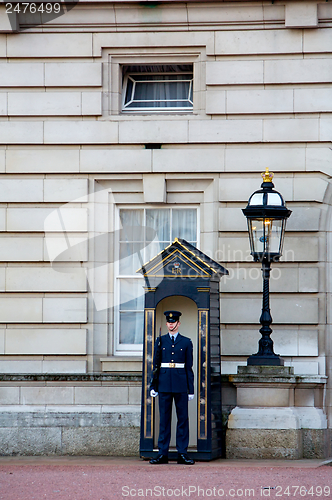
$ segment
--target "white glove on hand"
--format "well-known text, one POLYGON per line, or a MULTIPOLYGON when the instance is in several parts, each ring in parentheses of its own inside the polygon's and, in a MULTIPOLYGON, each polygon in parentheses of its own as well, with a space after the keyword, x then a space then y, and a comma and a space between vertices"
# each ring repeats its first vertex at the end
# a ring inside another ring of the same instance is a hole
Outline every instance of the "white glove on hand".
POLYGON ((158 392, 156 392, 156 391, 152 389, 150 392, 150 394, 153 398, 154 397, 158 396, 158 392))
POLYGON ((190 401, 194 399, 194 394, 189 394, 188 397, 188 401, 190 401))

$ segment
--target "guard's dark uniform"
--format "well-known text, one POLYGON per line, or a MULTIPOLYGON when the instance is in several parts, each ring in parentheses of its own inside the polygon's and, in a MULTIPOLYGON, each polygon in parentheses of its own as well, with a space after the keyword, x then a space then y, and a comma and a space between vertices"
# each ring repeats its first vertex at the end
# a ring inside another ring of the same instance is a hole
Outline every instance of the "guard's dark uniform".
MULTIPOLYGON (((194 394, 194 376, 192 368, 193 364, 193 346, 191 340, 178 333, 173 345, 169 333, 161 337, 161 359, 158 360, 161 364, 157 383, 152 381, 150 388, 159 393, 160 426, 158 443, 159 453, 167 457, 171 434, 171 423, 172 403, 174 398, 177 415, 176 447, 179 454, 187 453, 187 449, 189 441, 188 398, 188 394, 194 394), (183 367, 177 367, 178 364, 183 365, 183 367), (164 364, 168 364, 167 368, 164 364)), ((154 357, 154 369, 156 368, 157 358, 158 342, 156 342, 154 357)))

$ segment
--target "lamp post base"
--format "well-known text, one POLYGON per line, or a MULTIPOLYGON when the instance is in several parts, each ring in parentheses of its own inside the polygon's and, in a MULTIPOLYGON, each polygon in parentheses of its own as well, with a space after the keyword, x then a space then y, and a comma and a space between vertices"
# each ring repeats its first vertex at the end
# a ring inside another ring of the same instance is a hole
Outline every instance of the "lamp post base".
POLYGON ((284 361, 280 356, 276 355, 273 356, 269 355, 251 355, 247 360, 247 365, 250 366, 284 366, 284 361))

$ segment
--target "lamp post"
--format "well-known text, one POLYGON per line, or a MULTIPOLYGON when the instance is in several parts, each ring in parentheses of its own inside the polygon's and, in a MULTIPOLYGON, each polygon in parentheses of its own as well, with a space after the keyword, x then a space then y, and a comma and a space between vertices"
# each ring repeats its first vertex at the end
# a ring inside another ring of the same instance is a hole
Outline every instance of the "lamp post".
POLYGON ((270 266, 271 262, 279 261, 282 251, 286 221, 292 212, 286 208, 285 203, 281 194, 273 189, 274 185, 272 181, 274 174, 269 172, 267 167, 265 173, 261 174, 263 178, 262 189, 256 191, 250 196, 247 207, 242 210, 247 219, 251 251, 251 254, 255 262, 262 262, 263 288, 262 313, 260 319, 261 327, 260 332, 262 336, 259 342, 259 349, 257 353, 250 356, 247 361, 247 365, 265 365, 284 366, 284 360, 274 353, 273 346, 273 342, 270 337, 272 330, 270 327, 272 320, 269 304, 269 283, 271 267, 270 266))

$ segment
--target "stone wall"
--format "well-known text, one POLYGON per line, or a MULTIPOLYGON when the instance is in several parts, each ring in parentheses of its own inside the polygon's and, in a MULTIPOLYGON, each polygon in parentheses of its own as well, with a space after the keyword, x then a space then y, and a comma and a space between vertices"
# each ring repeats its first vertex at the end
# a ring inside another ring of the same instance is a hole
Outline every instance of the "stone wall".
MULTIPOLYGON (((98 5, 84 1, 61 16, 41 26, 38 15, 18 14, 15 25, 8 24, 3 5, 0 9, 0 372, 11 374, 85 374, 118 368, 116 347, 117 329, 114 323, 114 242, 111 236, 101 249, 93 237, 104 231, 116 230, 119 206, 196 206, 199 210, 200 249, 229 269, 230 275, 221 279, 221 306, 222 373, 233 374, 257 348, 262 283, 260 267, 250 257, 245 217, 241 213, 251 193, 260 187, 260 173, 268 166, 275 174, 275 185, 293 212, 287 224, 283 261, 272 266, 271 299, 275 348, 298 375, 331 375, 330 307, 331 215, 331 99, 332 4, 323 1, 231 2, 161 2, 154 7, 134 2, 101 0, 98 5), (194 108, 191 114, 121 114, 122 68, 124 64, 194 64, 194 108), (104 193, 97 210, 92 201, 96 192, 104 193), (89 273, 96 261, 109 267, 96 269, 92 278, 89 273), (161 149, 145 149, 152 144, 162 144, 161 149), (96 306, 100 289, 103 307, 96 306)), ((27 400, 16 387, 9 393, 1 389, 0 405, 46 405, 41 392, 31 389, 27 400)), ((140 370, 140 354, 133 364, 132 353, 128 353, 128 370, 140 370)), ((331 388, 328 380, 324 408, 330 416, 331 388)), ((102 395, 116 406, 116 396, 102 395)), ((56 396, 59 387, 51 386, 48 391, 56 396)), ((79 404, 77 399, 70 399, 71 406, 79 404)))

